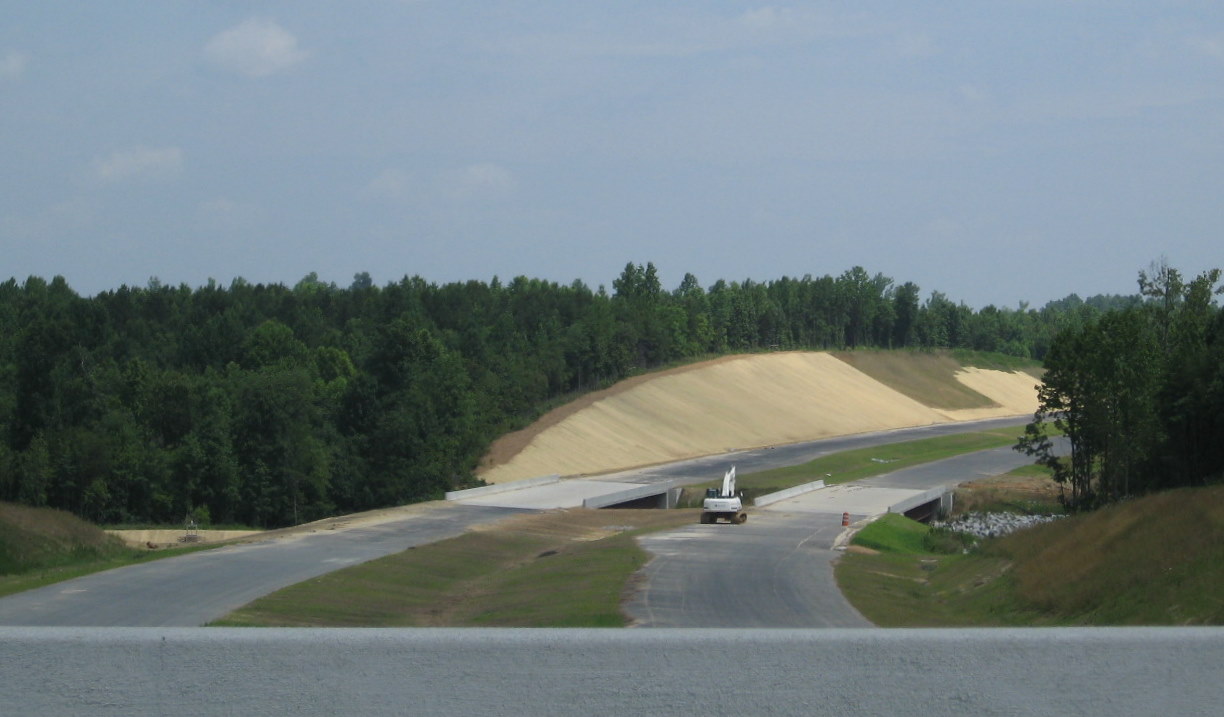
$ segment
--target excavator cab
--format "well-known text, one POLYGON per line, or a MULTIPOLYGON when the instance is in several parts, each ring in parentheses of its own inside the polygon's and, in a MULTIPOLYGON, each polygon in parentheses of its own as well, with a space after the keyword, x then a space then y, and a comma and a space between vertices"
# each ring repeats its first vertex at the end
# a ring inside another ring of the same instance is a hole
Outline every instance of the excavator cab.
POLYGON ((703 502, 703 511, 700 517, 700 522, 706 524, 718 522, 721 517, 731 523, 741 524, 746 521, 747 515, 743 510, 741 497, 736 493, 736 485, 735 470, 734 465, 724 476, 721 490, 713 487, 707 489, 705 498, 703 502))

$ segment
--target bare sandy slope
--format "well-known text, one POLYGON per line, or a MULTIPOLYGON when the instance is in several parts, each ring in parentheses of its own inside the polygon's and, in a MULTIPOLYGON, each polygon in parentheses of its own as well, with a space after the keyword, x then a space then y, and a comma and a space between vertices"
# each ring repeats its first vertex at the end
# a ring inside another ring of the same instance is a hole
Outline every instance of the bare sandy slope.
POLYGON ((624 387, 619 385, 569 411, 562 409, 547 417, 536 427, 509 438, 489 454, 496 457, 480 474, 486 482, 495 483, 557 473, 564 475, 595 474, 735 450, 881 430, 963 420, 1030 414, 1037 408, 1035 380, 1030 374, 965 368, 955 378, 985 397, 983 408, 946 410, 928 407, 824 352, 790 352, 725 358, 638 379, 624 387))
MULTIPOLYGON (((172 545, 185 542, 181 540, 187 533, 182 529, 161 530, 151 529, 138 529, 136 530, 107 530, 106 532, 119 538, 129 545, 137 547, 144 547, 151 543, 157 545, 172 545)), ((257 535, 263 531, 235 530, 197 530, 196 534, 199 542, 216 542, 257 535)))
MULTIPOLYGON (((313 533, 324 531, 342 531, 347 529, 369 527, 400 520, 425 513, 438 505, 441 500, 372 510, 327 518, 309 523, 273 530, 255 531, 237 530, 232 531, 214 530, 198 530, 197 533, 202 543, 217 543, 229 541, 244 542, 244 539, 257 540, 273 539, 288 540, 300 538, 313 533)), ((172 547, 183 544, 180 540, 187 532, 182 529, 164 530, 106 530, 132 547, 145 547, 151 543, 158 547, 172 547)))

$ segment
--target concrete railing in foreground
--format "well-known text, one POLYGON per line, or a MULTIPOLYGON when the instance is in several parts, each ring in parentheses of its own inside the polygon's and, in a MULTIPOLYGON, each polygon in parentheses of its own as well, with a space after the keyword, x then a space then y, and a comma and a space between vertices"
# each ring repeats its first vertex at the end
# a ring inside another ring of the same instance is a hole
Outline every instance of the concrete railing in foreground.
POLYGON ((824 488, 826 483, 822 479, 820 480, 796 486, 772 493, 760 496, 754 499, 753 506, 760 507, 768 505, 824 488))
POLYGON ((507 482, 456 491, 449 491, 445 493, 445 499, 449 501, 509 492, 527 488, 560 482, 560 474, 551 475, 507 482))
POLYGON ((699 630, 685 629, 450 629, 0 628, 0 696, 5 714, 24 715, 372 715, 841 714, 882 715, 1163 715, 1218 714, 1223 701, 1224 628, 1152 628, 699 630))

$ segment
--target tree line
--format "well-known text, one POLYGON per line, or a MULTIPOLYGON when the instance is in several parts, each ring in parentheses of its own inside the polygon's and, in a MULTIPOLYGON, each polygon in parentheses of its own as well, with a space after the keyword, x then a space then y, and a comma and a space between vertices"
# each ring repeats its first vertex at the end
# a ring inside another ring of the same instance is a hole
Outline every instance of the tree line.
POLYGON ((1215 268, 1189 280, 1162 260, 1139 274, 1140 303, 1065 328, 1056 335, 1044 358, 1045 374, 1039 392, 1039 409, 1017 447, 1051 468, 1064 490, 1063 501, 1072 510, 1086 510, 1129 497, 1173 487, 1203 485, 1224 479, 1224 329, 1224 312, 1214 301, 1221 272, 1215 268), (1070 441, 1071 455, 1061 457, 1050 435, 1053 427, 1070 441))
POLYGON ((149 284, 80 297, 62 277, 0 282, 0 500, 57 507, 101 523, 178 522, 188 514, 203 522, 279 526, 346 512, 435 498, 448 489, 475 484, 474 469, 494 437, 529 423, 553 402, 668 363, 733 352, 794 349, 895 348, 969 348, 1043 359, 1058 332, 1088 327, 1109 309, 1135 304, 1139 297, 1069 297, 1039 309, 971 308, 935 291, 922 301, 918 287, 855 267, 840 275, 702 284, 689 273, 675 290, 663 290, 655 266, 629 263, 612 285, 612 290, 526 278, 434 284, 414 275, 379 287, 363 272, 345 289, 309 275, 292 287, 234 281, 228 287, 149 284))

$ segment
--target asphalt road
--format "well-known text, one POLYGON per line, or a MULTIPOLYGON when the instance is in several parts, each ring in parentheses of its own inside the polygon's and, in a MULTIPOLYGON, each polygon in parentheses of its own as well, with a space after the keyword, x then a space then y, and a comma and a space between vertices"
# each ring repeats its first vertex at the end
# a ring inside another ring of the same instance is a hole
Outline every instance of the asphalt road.
MULTIPOLYGON (((339 530, 232 546, 105 572, 0 599, 0 625, 87 626, 199 626, 217 619, 251 601, 276 590, 340 568, 460 534, 473 525, 487 523, 523 510, 492 506, 447 504, 436 506, 404 520, 374 527, 339 530)), ((603 477, 625 483, 645 483, 662 481, 697 482, 721 475, 726 466, 735 463, 741 473, 800 463, 826 454, 854 448, 997 427, 1022 425, 1026 419, 1014 418, 968 423, 947 424, 830 439, 691 460, 603 477)), ((802 584, 794 589, 809 592, 823 590, 802 584)), ((788 531, 778 528, 780 541, 788 531)))
POLYGON ((1032 417, 1013 417, 978 421, 940 424, 831 438, 801 443, 737 451, 667 464, 600 475, 599 480, 634 483, 674 482, 679 485, 697 483, 721 478, 725 469, 735 464, 739 475, 801 464, 829 454, 867 447, 977 431, 984 431, 1002 428, 1018 428, 1028 423, 1032 417))
POLYGON ((833 578, 832 563, 839 554, 830 548, 842 529, 839 516, 816 516, 754 511, 746 524, 696 524, 672 531, 642 536, 637 542, 654 556, 640 574, 642 581, 625 608, 635 627, 867 627, 871 625, 844 599, 833 578))
POLYGON ((224 547, 98 573, 0 599, 0 625, 43 626, 200 626, 217 619, 265 594, 337 569, 459 535, 473 525, 492 522, 522 510, 446 504, 424 510, 405 519, 372 526, 304 534, 224 547))
POLYGON ((968 454, 802 495, 751 512, 747 524, 690 525, 676 530, 639 537, 639 543, 654 556, 640 574, 642 579, 625 608, 637 627, 862 627, 870 625, 843 597, 834 578, 833 563, 841 554, 832 547, 842 531, 842 512, 850 512, 855 520, 887 511, 891 505, 916 492, 1004 473, 1031 461, 1027 457, 1006 448, 968 454))
POLYGON ((477 505, 541 509, 571 508, 584 506, 584 500, 624 493, 645 486, 664 488, 700 483, 720 478, 729 466, 736 465, 740 475, 775 468, 801 464, 828 454, 870 446, 882 447, 893 443, 995 428, 1019 428, 1027 419, 1007 418, 893 430, 741 451, 592 476, 583 476, 506 492, 488 493, 482 492, 469 496, 456 496, 457 500, 469 505, 477 505))

